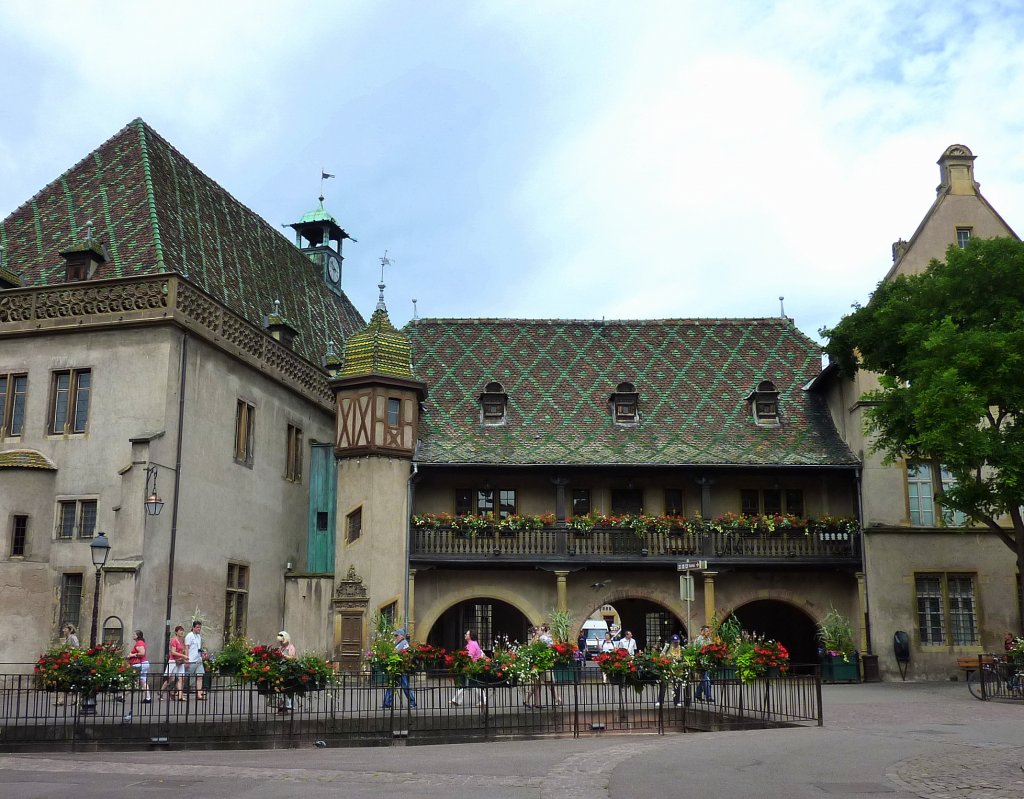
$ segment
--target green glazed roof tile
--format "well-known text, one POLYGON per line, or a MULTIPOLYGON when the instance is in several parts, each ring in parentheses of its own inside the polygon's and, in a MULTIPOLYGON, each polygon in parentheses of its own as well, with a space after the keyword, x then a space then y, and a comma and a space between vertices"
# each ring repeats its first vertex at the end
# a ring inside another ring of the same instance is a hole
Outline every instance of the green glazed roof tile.
POLYGON ((426 463, 725 465, 855 465, 857 460, 838 435, 822 397, 802 389, 821 369, 820 348, 785 319, 728 319, 609 321, 450 319, 423 319, 403 328, 412 346, 415 375, 430 387, 421 430, 420 460, 426 463), (755 425, 748 396, 761 380, 771 380, 779 390, 780 426, 766 427, 755 425), (639 395, 639 424, 628 427, 614 424, 608 402, 621 382, 633 382, 639 395), (505 425, 489 427, 481 424, 479 396, 488 382, 499 381, 508 397, 505 425))
POLYGON ((258 327, 277 299, 294 314, 299 335, 293 344, 297 352, 318 365, 329 338, 343 340, 366 324, 347 297, 335 295, 327 286, 317 266, 274 228, 207 176, 143 121, 136 119, 0 222, 0 242, 5 246, 5 266, 20 273, 23 287, 64 282, 64 262, 59 253, 68 243, 83 238, 87 220, 93 220, 95 237, 104 246, 108 261, 97 270, 96 279, 177 271, 258 327))
POLYGON ((57 467, 48 457, 38 451, 30 449, 19 449, 0 452, 0 468, 16 468, 39 469, 56 471, 57 467))
POLYGON ((413 375, 411 368, 411 349, 408 339, 391 324, 386 310, 382 304, 377 307, 367 327, 349 338, 345 346, 344 362, 338 376, 342 378, 373 374, 412 379, 413 375))

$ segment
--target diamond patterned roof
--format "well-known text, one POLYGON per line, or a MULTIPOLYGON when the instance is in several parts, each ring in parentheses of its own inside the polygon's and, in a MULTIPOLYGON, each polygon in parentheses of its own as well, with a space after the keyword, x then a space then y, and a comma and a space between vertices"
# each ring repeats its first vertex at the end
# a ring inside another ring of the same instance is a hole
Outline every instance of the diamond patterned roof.
POLYGON ((410 323, 404 330, 412 346, 415 376, 430 387, 421 429, 420 461, 427 463, 718 465, 854 465, 858 461, 838 435, 822 398, 802 388, 821 370, 820 348, 785 319, 592 321, 485 319, 423 319, 410 323), (780 427, 759 427, 754 423, 747 398, 761 380, 770 380, 779 388, 780 427), (607 402, 621 381, 634 383, 639 394, 640 425, 624 428, 613 423, 607 402), (507 424, 484 428, 480 420, 479 395, 490 381, 499 381, 508 395, 507 424))
POLYGON ((299 331, 294 350, 316 364, 327 349, 326 337, 342 340, 366 324, 347 297, 334 294, 325 284, 318 267, 273 227, 214 182, 144 122, 136 119, 0 222, 0 242, 5 248, 5 267, 21 272, 21 285, 31 287, 64 282, 64 262, 59 253, 84 238, 87 220, 93 220, 93 236, 104 244, 109 260, 97 270, 96 279, 177 271, 257 326, 279 298, 288 317, 295 320, 299 331))

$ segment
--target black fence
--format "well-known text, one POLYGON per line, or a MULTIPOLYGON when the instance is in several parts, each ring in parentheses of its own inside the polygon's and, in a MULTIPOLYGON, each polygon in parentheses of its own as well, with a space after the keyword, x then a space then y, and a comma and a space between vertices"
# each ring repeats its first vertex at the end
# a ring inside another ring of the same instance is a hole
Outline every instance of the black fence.
POLYGON ((816 675, 766 678, 744 686, 734 679, 714 682, 711 701, 697 701, 696 683, 642 685, 640 691, 631 686, 605 683, 597 670, 587 668, 576 682, 523 685, 459 685, 447 674, 412 674, 409 698, 400 686, 392 690, 389 704, 386 686, 376 685, 370 676, 341 676, 329 687, 299 695, 261 694, 252 687, 221 676, 209 677, 205 700, 198 700, 193 689, 184 701, 152 688, 149 704, 141 688, 120 694, 100 693, 89 701, 77 694, 39 690, 31 674, 0 674, 0 751, 156 748, 267 748, 445 743, 555 736, 575 737, 634 732, 692 732, 723 729, 761 728, 822 723, 820 679, 816 675))

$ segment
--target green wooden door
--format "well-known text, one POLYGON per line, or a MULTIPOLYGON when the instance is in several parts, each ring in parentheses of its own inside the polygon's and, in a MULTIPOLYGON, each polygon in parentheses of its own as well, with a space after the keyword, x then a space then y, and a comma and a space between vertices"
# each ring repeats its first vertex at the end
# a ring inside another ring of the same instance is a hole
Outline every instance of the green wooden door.
POLYGON ((307 539, 307 571, 317 573, 334 573, 335 533, 336 464, 332 444, 313 444, 311 450, 309 525, 307 539))

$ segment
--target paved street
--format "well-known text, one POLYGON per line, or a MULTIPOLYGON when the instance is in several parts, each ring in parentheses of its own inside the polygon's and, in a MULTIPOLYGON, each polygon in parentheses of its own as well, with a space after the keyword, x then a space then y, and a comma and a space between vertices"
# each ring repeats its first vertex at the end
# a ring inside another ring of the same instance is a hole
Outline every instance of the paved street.
POLYGON ((190 751, 40 755, 0 755, 0 794, 7 799, 49 798, 190 797, 384 797, 399 792, 418 799, 513 799, 577 796, 592 799, 679 795, 693 798, 772 797, 915 797, 988 799, 1024 796, 1024 704, 983 703, 971 698, 963 682, 935 684, 898 683, 824 687, 826 727, 661 736, 644 735, 481 744, 382 748, 237 751, 190 751))

